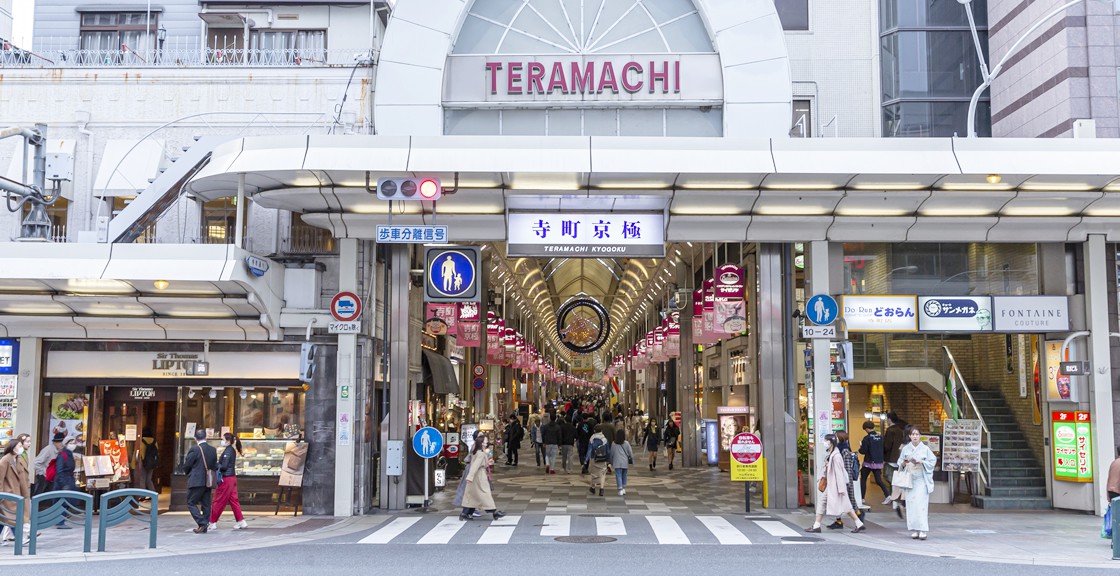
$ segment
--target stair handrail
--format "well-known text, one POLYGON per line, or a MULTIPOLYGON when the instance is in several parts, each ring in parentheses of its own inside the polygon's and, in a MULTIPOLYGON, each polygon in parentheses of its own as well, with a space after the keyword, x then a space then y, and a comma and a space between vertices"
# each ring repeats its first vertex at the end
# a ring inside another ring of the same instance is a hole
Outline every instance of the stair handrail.
MULTIPOLYGON (((979 475, 985 486, 990 484, 985 470, 991 471, 990 457, 991 451, 991 433, 967 384, 951 352, 947 346, 942 347, 950 363, 948 378, 953 379, 964 393, 964 397, 967 401, 976 420, 979 420, 982 429, 981 460, 979 475)), ((945 390, 945 395, 949 397, 949 391, 945 390)), ((954 413, 954 420, 958 419, 954 413)))

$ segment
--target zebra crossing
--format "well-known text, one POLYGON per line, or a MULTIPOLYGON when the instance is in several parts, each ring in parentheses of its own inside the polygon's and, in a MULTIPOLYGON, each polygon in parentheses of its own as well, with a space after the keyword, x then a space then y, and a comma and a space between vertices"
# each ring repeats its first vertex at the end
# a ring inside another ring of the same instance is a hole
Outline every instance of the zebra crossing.
POLYGON ((359 540, 359 544, 383 545, 390 544, 436 544, 443 545, 476 544, 493 545, 555 542, 555 538, 581 536, 611 537, 622 543, 661 545, 743 545, 807 543, 803 541, 788 541, 783 538, 804 536, 781 520, 764 516, 754 518, 730 515, 618 515, 590 514, 570 515, 548 514, 511 514, 495 522, 480 518, 471 522, 460 521, 457 516, 398 516, 359 540))

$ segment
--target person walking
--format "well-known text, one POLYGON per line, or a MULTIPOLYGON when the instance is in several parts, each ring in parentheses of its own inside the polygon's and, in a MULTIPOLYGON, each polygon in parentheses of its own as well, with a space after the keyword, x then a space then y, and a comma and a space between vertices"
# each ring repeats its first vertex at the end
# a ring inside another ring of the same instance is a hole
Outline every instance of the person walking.
POLYGON ((556 474, 556 468, 558 451, 561 438, 561 429, 552 414, 545 414, 543 421, 544 423, 541 428, 541 438, 545 448, 546 473, 551 474, 556 474))
POLYGON ((864 456, 863 464, 860 471, 860 489, 865 498, 865 503, 868 499, 866 487, 868 477, 873 475, 875 482, 881 490, 885 498, 890 498, 890 489, 883 480, 883 471, 885 464, 884 439, 875 429, 874 423, 866 420, 862 426, 865 434, 858 452, 864 456))
POLYGON ((211 513, 210 511, 208 530, 216 530, 218 520, 228 503, 236 521, 233 530, 247 529, 247 524, 242 513, 238 496, 236 472, 236 463, 238 456, 244 456, 241 441, 231 433, 227 432, 223 436, 222 451, 218 461, 217 469, 222 478, 222 482, 216 487, 211 513))
POLYGON ((576 433, 578 448, 578 453, 582 467, 581 474, 587 474, 589 471, 589 464, 586 456, 590 442, 591 437, 594 433, 594 429, 597 423, 594 418, 587 414, 585 414, 576 427, 576 433))
MULTIPOLYGON (((31 486, 27 464, 24 455, 26 451, 25 443, 18 438, 13 438, 4 446, 0 460, 0 492, 12 494, 24 497, 23 536, 25 545, 30 540, 31 486)), ((15 540, 14 531, 6 525, 0 531, 0 545, 15 540)), ((7 502, 3 504, 12 522, 19 521, 14 518, 16 507, 14 502, 7 502)))
POLYGON ((205 429, 196 429, 194 437, 197 444, 189 450, 185 458, 184 467, 187 472, 187 506, 197 526, 192 532, 198 534, 207 533, 212 505, 212 491, 217 481, 213 473, 217 471, 218 462, 216 449, 208 444, 205 429))
POLYGON ((160 463, 159 449, 150 428, 144 427, 141 433, 141 438, 135 454, 135 464, 136 474, 134 482, 135 488, 157 492, 153 480, 153 476, 160 463))
POLYGON ((589 463, 589 470, 591 475, 589 492, 593 495, 598 491, 599 496, 604 496, 604 488, 605 478, 611 458, 611 446, 603 432, 603 424, 598 424, 594 429, 594 434, 590 437, 589 445, 585 460, 589 463))
POLYGON ((530 436, 531 446, 533 449, 536 460, 536 466, 541 466, 542 457, 545 457, 544 448, 541 435, 541 418, 535 415, 531 420, 530 436))
POLYGON ((1110 464, 1107 476, 1106 488, 1109 504, 1115 498, 1120 497, 1120 449, 1118 449, 1118 457, 1110 464))
POLYGON ((808 533, 821 533, 821 521, 825 515, 832 516, 848 515, 854 522, 856 526, 850 532, 857 533, 865 531, 866 527, 854 510, 846 492, 850 482, 837 437, 833 434, 826 434, 825 441, 829 446, 825 464, 818 477, 818 490, 814 523, 812 527, 804 530, 808 533))
POLYGON ((480 509, 492 514, 494 521, 502 518, 506 514, 496 508, 492 493, 490 468, 493 464, 493 459, 489 451, 489 440, 487 434, 481 434, 476 437, 474 446, 471 452, 471 461, 466 474, 466 486, 462 500, 463 510, 458 518, 462 521, 468 521, 473 520, 472 511, 480 509))
POLYGON ((669 470, 673 470, 674 466, 674 460, 677 449, 677 442, 680 435, 680 430, 673 418, 669 418, 665 429, 664 436, 665 447, 669 470))
POLYGON ((642 434, 642 443, 644 444, 648 454, 648 464, 650 471, 654 471, 657 463, 657 456, 660 442, 654 421, 651 417, 647 422, 642 434))
POLYGON ((609 411, 605 411, 602 416, 601 424, 602 426, 602 432, 609 445, 613 441, 616 429, 614 420, 609 411))
POLYGON ((565 474, 569 474, 572 455, 575 450, 576 434, 576 428, 566 417, 560 421, 560 444, 562 468, 565 474))
MULTIPOLYGON (((859 463, 858 456, 850 450, 849 436, 845 430, 835 432, 837 440, 837 445, 839 449, 848 475, 847 490, 847 496, 852 507, 856 512, 857 516, 862 520, 864 516, 863 512, 860 508, 860 504, 859 499, 855 491, 856 480, 859 476, 859 463)), ((838 529, 843 527, 842 519, 838 517, 832 524, 828 525, 828 529, 838 529)))
MULTIPOLYGON (((77 446, 76 438, 68 437, 63 441, 63 446, 55 460, 55 476, 52 486, 52 491, 79 491, 75 476, 76 464, 76 458, 74 452, 77 446)), ((63 517, 55 527, 59 529, 70 529, 63 517)), ((76 507, 80 504, 77 500, 70 500, 71 504, 76 507)))
POLYGON ((907 529, 911 531, 911 538, 925 540, 929 531, 928 518, 929 495, 934 491, 933 471, 937 459, 928 446, 921 442, 921 434, 918 428, 912 427, 909 432, 910 442, 903 447, 897 462, 899 471, 905 470, 909 474, 911 486, 903 489, 905 496, 907 529))
MULTIPOLYGON (((907 437, 905 432, 907 425, 893 410, 887 414, 890 425, 885 432, 884 437, 884 446, 886 466, 884 470, 885 479, 887 483, 893 484, 892 478, 894 472, 897 468, 896 463, 900 455, 902 445, 907 442, 907 437)), ((890 502, 889 497, 883 501, 884 505, 890 502)))
POLYGON ((614 470, 616 481, 620 496, 625 496, 626 492, 628 466, 633 463, 633 454, 632 447, 626 439, 626 432, 621 429, 615 431, 614 441, 611 446, 611 465, 614 470))
POLYGON ((52 441, 41 449, 34 460, 35 485, 33 491, 34 496, 50 491, 56 474, 55 461, 62 448, 66 436, 63 432, 53 434, 52 441))
POLYGON ((517 412, 510 414, 510 420, 509 424, 506 428, 506 465, 511 466, 517 466, 519 462, 519 456, 518 452, 522 441, 524 437, 524 428, 521 424, 517 412))

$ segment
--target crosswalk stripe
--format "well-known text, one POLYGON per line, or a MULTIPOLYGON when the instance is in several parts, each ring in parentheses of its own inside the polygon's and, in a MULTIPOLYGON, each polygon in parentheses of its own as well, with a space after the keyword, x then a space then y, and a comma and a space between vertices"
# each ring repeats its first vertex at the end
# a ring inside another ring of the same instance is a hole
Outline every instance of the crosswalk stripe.
POLYGON ((713 516, 698 516, 697 519, 707 527, 719 541, 722 545, 748 545, 752 543, 748 538, 723 517, 713 516))
POLYGON ((596 520, 597 535, 602 536, 625 536, 627 533, 622 517, 597 517, 596 520))
POLYGON ((553 537, 568 536, 570 533, 571 516, 545 516, 544 523, 541 532, 541 536, 549 536, 553 537))
POLYGON ((465 522, 460 520, 456 517, 446 517, 441 521, 417 542, 419 544, 447 544, 463 526, 465 522))
POLYGON ((772 536, 780 537, 799 536, 798 532, 795 531, 780 521, 755 521, 753 522, 772 536))
POLYGON ((359 541, 360 544, 386 544, 401 534, 410 527, 420 521, 421 517, 402 517, 394 520, 387 525, 359 541))
POLYGON ((521 517, 519 516, 507 516, 492 523, 484 532, 477 543, 480 544, 508 544, 514 532, 521 517))
POLYGON ((647 516, 646 518, 653 529, 658 540, 659 544, 690 544, 690 541, 677 523, 673 518, 666 516, 647 516))

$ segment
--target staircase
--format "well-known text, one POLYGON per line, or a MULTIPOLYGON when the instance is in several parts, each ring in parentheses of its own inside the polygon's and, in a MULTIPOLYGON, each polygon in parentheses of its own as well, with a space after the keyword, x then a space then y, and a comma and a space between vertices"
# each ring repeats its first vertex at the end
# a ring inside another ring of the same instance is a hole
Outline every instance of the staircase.
POLYGON ((1005 510, 1048 510, 1052 508, 1050 501, 1047 497, 1045 473, 1015 421, 1009 406, 1000 393, 996 391, 972 389, 971 394, 991 433, 991 444, 989 482, 984 495, 973 495, 972 505, 979 508, 1005 510))

